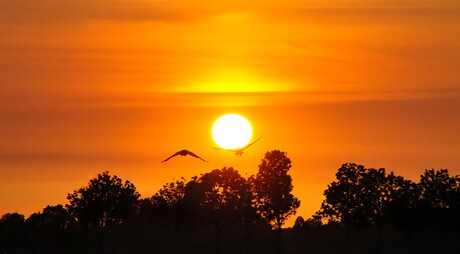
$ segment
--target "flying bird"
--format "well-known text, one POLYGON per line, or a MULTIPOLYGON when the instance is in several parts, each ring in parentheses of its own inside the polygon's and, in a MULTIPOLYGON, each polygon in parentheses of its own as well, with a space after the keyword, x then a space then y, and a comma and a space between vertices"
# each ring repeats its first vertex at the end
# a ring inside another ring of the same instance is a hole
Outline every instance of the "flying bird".
POLYGON ((229 151, 235 152, 235 155, 238 156, 238 157, 243 155, 243 151, 248 148, 252 145, 258 141, 262 138, 262 136, 260 137, 256 140, 252 142, 241 148, 231 149, 226 149, 218 148, 214 147, 214 149, 220 150, 229 151))
POLYGON ((161 162, 165 162, 174 157, 180 155, 181 157, 189 155, 193 157, 197 158, 205 162, 208 162, 194 153, 188 150, 184 150, 186 149, 182 150, 181 150, 175 153, 166 159, 161 162))

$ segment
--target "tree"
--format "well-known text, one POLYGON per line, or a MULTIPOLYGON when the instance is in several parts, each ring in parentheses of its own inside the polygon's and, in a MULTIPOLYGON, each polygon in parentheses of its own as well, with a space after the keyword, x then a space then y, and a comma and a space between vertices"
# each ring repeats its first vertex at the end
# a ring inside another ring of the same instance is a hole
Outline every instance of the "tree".
POLYGON ((70 238, 69 234, 75 223, 75 220, 62 205, 57 205, 55 206, 48 206, 44 208, 42 212, 38 212, 31 215, 25 222, 29 237, 29 241, 34 247, 39 248, 51 249, 56 248, 65 248, 70 238))
POLYGON ((286 153, 278 150, 274 150, 266 153, 259 166, 259 170, 253 181, 256 194, 256 207, 261 217, 273 226, 277 233, 278 239, 278 252, 280 252, 281 236, 281 229, 287 218, 292 215, 295 215, 297 209, 300 205, 300 201, 291 193, 293 188, 292 179, 288 172, 291 167, 291 160, 287 157, 286 153))
POLYGON ((162 221, 171 223, 175 230, 179 228, 183 213, 183 201, 185 194, 185 190, 186 182, 184 178, 180 179, 170 183, 165 184, 160 190, 151 197, 151 202, 156 213, 162 221))
POLYGON ((375 225, 378 230, 377 249, 380 253, 382 246, 382 239, 383 227, 385 220, 385 215, 390 199, 391 188, 384 168, 376 169, 371 168, 365 170, 365 171, 360 179, 359 184, 361 187, 361 191, 358 198, 361 202, 362 207, 361 209, 361 223, 364 225, 375 225))
POLYGON ((59 205, 53 206, 48 205, 44 208, 42 212, 34 213, 26 220, 26 224, 30 227, 34 228, 36 230, 41 230, 53 232, 58 232, 63 231, 68 228, 74 223, 74 219, 62 205, 58 204, 59 205))
POLYGON ((346 163, 341 166, 336 174, 336 181, 332 182, 324 192, 325 199, 318 214, 330 221, 338 221, 345 225, 347 238, 345 251, 349 253, 350 252, 351 236, 350 229, 352 225, 359 225, 368 222, 369 218, 363 216, 363 208, 364 206, 361 193, 362 191, 363 176, 366 170, 364 166, 353 163, 346 163))
POLYGON ((177 180, 173 182, 165 184, 152 198, 153 203, 160 205, 171 206, 175 206, 179 203, 180 203, 183 198, 185 194, 185 188, 186 182, 184 178, 179 179, 181 180, 177 180))
POLYGON ((305 222, 304 218, 302 216, 298 216, 295 221, 293 228, 293 229, 298 230, 299 230, 303 229, 305 222))
POLYGON ((125 221, 136 212, 140 195, 133 184, 128 181, 123 182, 116 175, 110 176, 108 171, 101 173, 95 178, 91 179, 87 187, 81 188, 68 195, 69 204, 66 206, 71 215, 75 217, 80 224, 87 227, 106 228, 111 225, 120 224, 125 221))
POLYGON ((187 186, 186 199, 189 203, 190 207, 198 208, 201 214, 205 220, 215 226, 217 232, 216 237, 216 241, 217 251, 221 250, 220 249, 221 228, 223 223, 234 224, 242 223, 248 226, 253 218, 251 211, 255 212, 252 206, 253 197, 250 186, 246 179, 239 174, 238 171, 231 167, 227 168, 225 167, 222 169, 216 169, 203 175, 195 180, 188 183, 187 186), (190 204, 190 200, 196 204, 190 204))
POLYGON ((417 217, 416 210, 419 203, 420 197, 420 190, 419 185, 415 183, 410 180, 405 179, 401 176, 397 176, 392 172, 387 176, 390 193, 389 194, 388 204, 385 210, 385 217, 389 219, 390 223, 400 228, 410 234, 410 231, 416 226, 417 222, 417 217))
POLYGON ((24 215, 17 213, 8 213, 3 215, 0 219, 0 251, 7 253, 11 252, 18 249, 19 247, 23 245, 25 236, 24 224, 25 220, 24 215))
POLYGON ((314 215, 306 220, 301 216, 298 216, 295 221, 293 228, 297 230, 316 230, 322 227, 323 225, 322 221, 321 220, 321 216, 314 214, 314 215))
POLYGON ((450 177, 447 169, 436 170, 433 169, 429 170, 425 170, 424 174, 420 176, 420 181, 421 201, 426 205, 436 209, 443 209, 451 207, 453 204, 455 193, 458 187, 458 182, 456 177, 450 177))
POLYGON ((407 248, 406 253, 412 253, 412 235, 413 231, 419 222, 418 206, 420 197, 419 185, 409 180, 404 179, 402 176, 397 176, 392 172, 387 176, 390 193, 389 195, 388 204, 385 209, 385 216, 390 223, 400 229, 406 235, 406 246, 407 248))
POLYGON ((359 200, 361 192, 361 188, 360 183, 365 170, 364 166, 351 163, 346 163, 341 166, 336 174, 336 181, 332 182, 324 192, 325 199, 322 204, 319 214, 325 218, 331 220, 337 220, 344 224, 348 233, 351 225, 361 223, 363 219, 361 215, 362 211, 360 211, 362 204, 361 200, 359 200))
POLYGON ((251 207, 252 195, 246 179, 241 176, 238 172, 231 167, 227 168, 225 167, 222 169, 217 169, 203 175, 199 180, 203 186, 204 194, 201 206, 212 213, 216 218, 223 219, 230 222, 242 222, 246 219, 243 216, 244 211, 249 207, 251 207))
POLYGON ((366 170, 360 180, 359 184, 361 188, 360 196, 363 204, 363 216, 368 216, 368 223, 376 225, 380 228, 382 226, 384 217, 384 210, 386 206, 390 191, 387 182, 387 178, 386 173, 384 168, 376 169, 371 168, 366 170))
POLYGON ((422 211, 423 223, 436 227, 450 227, 455 225, 456 221, 458 221, 458 215, 456 211, 458 207, 458 192, 459 184, 458 177, 451 177, 446 169, 436 170, 433 169, 429 170, 425 170, 424 174, 420 176, 420 181, 419 185, 420 191, 420 207, 422 211))

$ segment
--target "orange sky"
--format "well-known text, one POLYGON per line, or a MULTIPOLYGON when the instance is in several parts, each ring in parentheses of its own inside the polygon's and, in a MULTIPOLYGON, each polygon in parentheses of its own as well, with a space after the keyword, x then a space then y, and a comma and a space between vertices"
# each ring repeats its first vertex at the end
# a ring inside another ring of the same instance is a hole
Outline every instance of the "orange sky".
POLYGON ((273 149, 285 150, 293 162, 294 191, 302 203, 298 213, 306 218, 319 208, 324 190, 342 163, 355 162, 371 167, 384 167, 414 180, 426 168, 447 168, 454 174, 460 174, 460 75, 460 1, 419 1, 400 0, 352 1, 234 1, 214 1, 84 0, 0 1, 0 214, 16 211, 28 214, 40 210, 47 204, 66 203, 66 194, 86 184, 89 179, 105 169, 134 182, 144 197, 152 195, 165 183, 182 176, 189 177, 227 166, 233 166, 243 174, 254 174, 264 153, 273 149), (216 117, 229 112, 241 113, 253 123, 255 136, 265 136, 241 158, 212 149, 211 127, 216 117), (173 152, 187 147, 211 162, 206 164, 189 158, 176 159, 164 164, 159 162, 173 152))

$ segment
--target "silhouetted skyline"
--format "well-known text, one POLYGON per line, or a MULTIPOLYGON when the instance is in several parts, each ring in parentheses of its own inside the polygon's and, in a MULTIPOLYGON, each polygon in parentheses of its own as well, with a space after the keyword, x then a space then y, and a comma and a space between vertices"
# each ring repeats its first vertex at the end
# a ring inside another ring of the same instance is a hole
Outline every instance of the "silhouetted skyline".
POLYGON ((426 170, 420 175, 420 182, 414 182, 383 168, 375 169, 352 163, 345 163, 337 170, 334 181, 325 187, 323 202, 316 214, 307 219, 297 215, 293 228, 281 229, 289 217, 294 217, 302 202, 292 194, 294 179, 290 176, 291 160, 284 151, 275 150, 266 152, 259 165, 257 174, 244 177, 233 167, 224 167, 187 179, 183 178, 166 183, 152 197, 142 198, 133 183, 107 171, 100 173, 86 185, 67 194, 67 204, 49 205, 28 217, 18 213, 3 214, 0 218, 0 251, 7 253, 109 253, 158 251, 172 253, 293 253, 353 253, 357 252, 374 253, 412 253, 455 252, 459 250, 456 240, 460 234, 460 175, 450 175, 448 169, 426 170))

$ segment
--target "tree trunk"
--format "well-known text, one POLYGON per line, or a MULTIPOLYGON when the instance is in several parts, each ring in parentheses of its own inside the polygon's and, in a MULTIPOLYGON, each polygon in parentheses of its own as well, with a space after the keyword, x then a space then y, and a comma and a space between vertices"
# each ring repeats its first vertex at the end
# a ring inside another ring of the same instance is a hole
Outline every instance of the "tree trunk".
POLYGON ((345 223, 346 231, 346 241, 345 252, 346 254, 350 254, 351 252, 351 229, 349 223, 345 223))
POLYGON ((179 225, 178 227, 177 223, 174 223, 173 226, 173 241, 172 241, 176 252, 174 253, 180 253, 180 249, 181 243, 179 237, 180 239, 179 225))
POLYGON ((276 246, 277 254, 281 254, 282 237, 282 227, 281 229, 282 224, 280 220, 278 218, 277 222, 276 237, 276 246))
POLYGON ((408 254, 412 254, 413 252, 412 243, 413 233, 411 229, 407 229, 406 232, 406 238, 407 252, 408 254))
POLYGON ((220 254, 220 250, 221 234, 221 227, 219 222, 218 220, 215 224, 216 230, 216 254, 220 254))
POLYGON ((249 246, 250 244, 250 224, 246 222, 245 223, 245 231, 246 235, 245 236, 246 240, 245 247, 245 253, 248 254, 249 254, 250 250, 249 246))
POLYGON ((100 228, 99 233, 99 241, 98 245, 99 253, 101 254, 105 254, 105 228, 100 228))
POLYGON ((379 254, 383 253, 382 244, 383 225, 384 224, 378 224, 377 227, 378 227, 378 231, 377 246, 377 254, 379 254))

